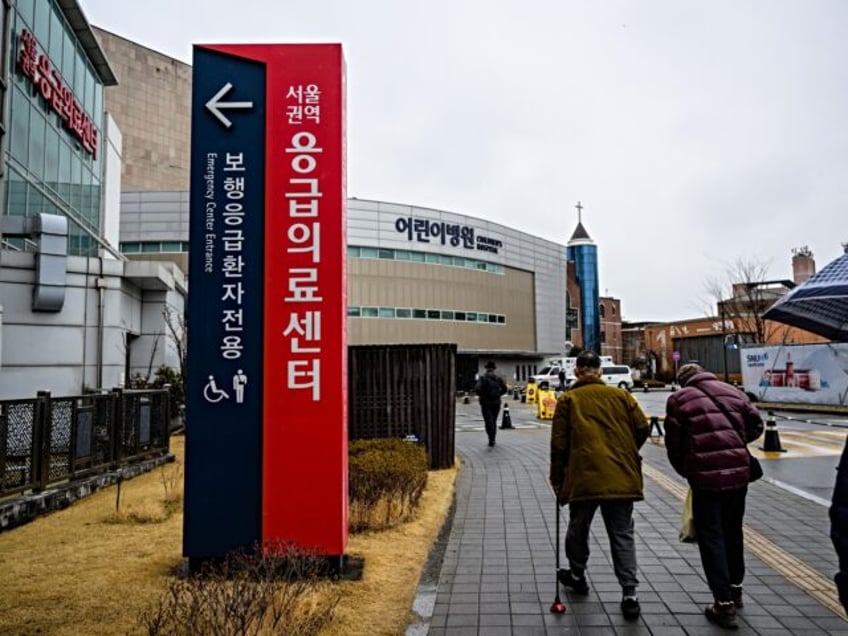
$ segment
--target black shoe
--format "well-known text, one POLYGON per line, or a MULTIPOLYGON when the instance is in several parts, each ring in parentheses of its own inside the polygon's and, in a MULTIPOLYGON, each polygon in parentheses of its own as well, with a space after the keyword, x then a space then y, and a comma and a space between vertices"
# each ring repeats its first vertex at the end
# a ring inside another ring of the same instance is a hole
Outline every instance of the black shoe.
POLYGON ((736 616, 736 610, 732 601, 725 603, 719 603, 717 602, 712 605, 705 608, 705 616, 710 621, 725 629, 732 630, 738 629, 738 624, 736 616))
POLYGON ((493 439, 489 439, 488 445, 491 447, 495 446, 495 440, 493 439))
POLYGON ((574 577, 569 569, 560 569, 557 574, 557 578, 560 584, 567 588, 570 588, 575 594, 583 596, 588 595, 589 589, 585 577, 574 577))
POLYGON ((744 607, 743 596, 743 588, 741 584, 739 585, 731 585, 731 594, 734 605, 737 609, 744 607))
POLYGON ((621 602, 621 609, 625 618, 629 620, 634 620, 639 618, 640 614, 640 606, 638 600, 632 597, 626 597, 621 602))

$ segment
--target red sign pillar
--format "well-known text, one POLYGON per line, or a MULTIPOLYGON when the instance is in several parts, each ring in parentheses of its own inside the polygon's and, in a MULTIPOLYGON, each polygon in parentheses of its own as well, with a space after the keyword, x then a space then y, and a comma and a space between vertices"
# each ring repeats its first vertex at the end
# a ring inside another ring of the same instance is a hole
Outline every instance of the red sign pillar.
MULTIPOLYGON (((218 45, 207 47, 220 52, 254 60, 266 64, 265 235, 265 266, 263 312, 262 541, 291 541, 305 548, 314 548, 327 555, 344 555, 348 534, 346 299, 345 66, 341 44, 299 44, 295 45, 218 45)), ((217 108, 228 108, 223 100, 217 108)))

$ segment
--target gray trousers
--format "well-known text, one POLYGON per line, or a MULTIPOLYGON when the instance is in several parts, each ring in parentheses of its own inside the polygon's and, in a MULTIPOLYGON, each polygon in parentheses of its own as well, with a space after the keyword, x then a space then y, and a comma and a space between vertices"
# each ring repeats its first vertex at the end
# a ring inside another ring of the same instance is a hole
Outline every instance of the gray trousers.
POLYGON ((586 570, 590 552, 588 543, 590 527, 596 511, 600 507, 609 540, 615 574, 622 588, 624 596, 634 594, 638 585, 633 516, 633 501, 613 501, 591 500, 569 503, 569 520, 565 540, 565 553, 571 570, 577 576, 582 576, 586 570))

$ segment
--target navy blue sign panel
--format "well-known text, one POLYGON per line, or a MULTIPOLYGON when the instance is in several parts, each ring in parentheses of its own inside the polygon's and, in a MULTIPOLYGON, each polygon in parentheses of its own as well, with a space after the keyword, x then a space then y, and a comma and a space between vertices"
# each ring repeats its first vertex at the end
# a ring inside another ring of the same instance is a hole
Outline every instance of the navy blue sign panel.
POLYGON ((190 248, 188 316, 188 354, 184 540, 183 555, 199 559, 221 556, 233 550, 252 546, 261 540, 263 311, 266 86, 265 65, 197 45, 194 49, 191 141, 190 248))

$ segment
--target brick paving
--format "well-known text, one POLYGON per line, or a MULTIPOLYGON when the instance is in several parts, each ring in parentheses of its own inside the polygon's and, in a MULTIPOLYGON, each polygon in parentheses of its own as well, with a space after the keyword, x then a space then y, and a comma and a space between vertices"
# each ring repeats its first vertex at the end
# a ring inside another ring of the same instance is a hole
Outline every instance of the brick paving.
MULTIPOLYGON (((705 619, 702 608, 712 602, 695 545, 679 543, 677 535, 685 483, 669 467, 663 447, 653 438, 641 449, 645 464, 645 501, 635 504, 635 515, 642 615, 638 621, 626 621, 619 610, 620 589, 614 575, 605 531, 599 513, 592 527, 588 579, 591 588, 588 597, 573 597, 560 586, 559 595, 568 608, 564 615, 549 612, 555 596, 555 501, 547 483, 550 422, 536 420, 530 406, 511 404, 514 430, 499 430, 496 447, 488 447, 477 404, 457 404, 457 453, 462 464, 457 483, 455 514, 440 551, 441 567, 435 564, 431 581, 423 580, 416 603, 422 618, 406 634, 497 636, 501 634, 614 634, 695 635, 724 633, 705 619)), ((740 634, 848 634, 848 623, 838 606, 831 578, 837 562, 829 537, 827 507, 791 493, 763 480, 750 486, 746 518, 746 552, 745 607, 739 610, 740 634)), ((567 507, 561 510, 561 541, 567 522, 567 507)), ((565 564, 564 550, 560 544, 561 563, 565 564)))

